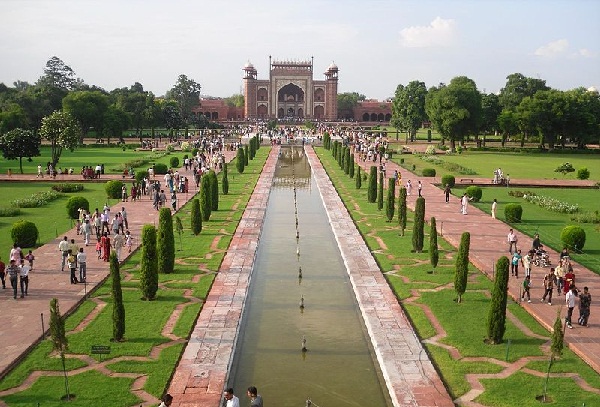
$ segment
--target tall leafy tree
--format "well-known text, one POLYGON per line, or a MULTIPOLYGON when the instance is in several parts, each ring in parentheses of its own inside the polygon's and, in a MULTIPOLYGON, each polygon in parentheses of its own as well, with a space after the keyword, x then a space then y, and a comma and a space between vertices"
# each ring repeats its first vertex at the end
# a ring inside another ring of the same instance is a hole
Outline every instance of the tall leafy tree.
POLYGON ((520 73, 514 73, 507 76, 507 80, 505 86, 500 91, 499 98, 499 102, 502 108, 515 111, 517 107, 525 97, 533 97, 537 91, 546 90, 550 89, 546 84, 545 80, 526 77, 520 73))
POLYGON ((418 253, 422 252, 424 245, 424 232, 425 204, 425 199, 422 197, 417 197, 415 204, 415 208, 413 228, 412 238, 413 250, 418 253))
POLYGON ((186 129, 186 135, 187 133, 187 128, 191 122, 193 114, 192 109, 199 104, 200 97, 201 85, 192 79, 183 74, 178 77, 177 81, 167 94, 167 98, 176 101, 178 109, 182 122, 186 129))
POLYGON ((117 105, 114 104, 109 106, 103 117, 103 129, 102 133, 107 139, 107 143, 112 138, 122 139, 122 133, 129 128, 130 122, 130 116, 117 105))
POLYGON ((22 158, 25 157, 29 158, 39 156, 41 141, 40 136, 35 134, 31 131, 18 128, 8 132, 0 137, 0 149, 4 158, 8 160, 19 160, 19 165, 20 173, 23 174, 22 162, 22 158))
POLYGON ((390 124, 396 128, 404 130, 409 133, 411 141, 415 140, 417 131, 422 125, 423 121, 426 121, 427 117, 425 109, 425 102, 427 90, 424 82, 416 81, 411 81, 406 86, 400 85, 396 88, 395 96, 392 103, 392 119, 390 124))
POLYGON ((158 268, 157 245, 157 237, 156 228, 152 225, 147 224, 143 226, 142 233, 142 252, 140 278, 140 289, 142 292, 142 297, 147 300, 151 300, 155 299, 158 288, 158 268))
POLYGON ((407 189, 402 185, 399 191, 398 210, 398 218, 399 224, 401 231, 401 236, 404 236, 407 223, 407 189))
POLYGON ((14 102, 10 102, 4 108, 0 102, 0 134, 19 128, 26 129, 28 128, 29 122, 25 111, 19 104, 14 102))
POLYGON ((113 325, 113 340, 119 342, 124 339, 125 329, 125 311, 122 292, 120 272, 119 262, 117 258, 116 252, 112 252, 109 259, 110 263, 110 272, 112 284, 113 311, 112 315, 113 325))
POLYGON ((481 114, 482 110, 481 95, 477 89, 475 82, 467 77, 462 76, 452 79, 449 85, 430 89, 426 97, 426 112, 434 127, 444 139, 450 140, 450 148, 454 152, 456 141, 462 142, 466 136, 477 134, 481 121, 481 114))
POLYGON ((175 257, 175 249, 172 214, 170 208, 162 208, 159 212, 159 223, 157 237, 157 247, 158 269, 161 273, 169 274, 174 271, 175 257))
POLYGON ((439 260, 439 250, 437 240, 437 233, 436 218, 432 217, 430 221, 429 249, 430 263, 434 271, 438 264, 439 260))
POLYGON ((155 137, 155 128, 161 125, 163 116, 162 111, 161 102, 157 100, 153 94, 150 92, 146 95, 145 102, 145 107, 143 113, 144 125, 150 127, 151 131, 151 136, 153 140, 155 137))
POLYGON ((44 75, 38 80, 38 84, 49 87, 60 89, 65 91, 69 91, 75 89, 77 82, 76 74, 71 67, 64 63, 61 59, 56 56, 53 56, 48 60, 44 69, 44 75))
POLYGON ((458 303, 462 302, 462 297, 466 290, 468 273, 470 242, 470 232, 463 232, 457 254, 456 258, 454 286, 458 296, 457 299, 458 303))
POLYGON ((143 85, 136 81, 130 88, 117 89, 110 93, 116 100, 116 105, 123 111, 127 113, 131 121, 132 127, 136 129, 136 134, 140 135, 142 127, 146 121, 145 112, 147 108, 147 100, 149 93, 143 90, 143 85))
POLYGON ((337 98, 338 113, 338 117, 341 118, 351 119, 354 117, 353 113, 355 108, 360 101, 366 100, 366 96, 362 94, 355 92, 346 92, 344 93, 338 93, 337 98))
POLYGON ((162 123, 172 136, 174 131, 176 132, 184 126, 184 121, 176 104, 172 101, 164 101, 161 105, 162 109, 161 111, 162 119, 162 123))
POLYGON ((99 91, 72 91, 64 97, 62 102, 63 110, 75 118, 79 123, 82 129, 83 137, 87 136, 90 129, 94 128, 98 134, 102 134, 102 129, 104 122, 104 117, 109 105, 109 96, 99 91))
POLYGON ((60 158, 63 149, 67 149, 73 151, 77 146, 79 142, 81 134, 81 130, 76 120, 68 113, 60 111, 56 111, 42 120, 42 125, 40 129, 40 135, 45 139, 50 142, 51 150, 51 158, 53 166, 56 166, 60 158))
POLYGON ((502 110, 502 108, 500 104, 498 95, 493 93, 485 94, 485 93, 481 95, 482 107, 482 112, 481 129, 484 135, 484 144, 485 142, 485 134, 492 134, 498 130, 498 118, 502 110))
POLYGON ((509 259, 505 256, 501 256, 496 263, 496 272, 490 307, 487 320, 487 339, 489 343, 496 344, 502 343, 506 325, 506 317, 507 295, 509 276, 509 259))

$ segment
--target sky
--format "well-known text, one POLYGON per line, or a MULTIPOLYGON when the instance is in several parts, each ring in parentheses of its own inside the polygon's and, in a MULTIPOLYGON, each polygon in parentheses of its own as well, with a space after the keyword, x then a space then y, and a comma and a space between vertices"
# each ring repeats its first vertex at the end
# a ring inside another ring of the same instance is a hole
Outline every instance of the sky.
POLYGON ((243 67, 249 60, 256 67, 259 79, 269 79, 269 54, 276 60, 304 61, 314 57, 314 79, 324 79, 323 73, 333 61, 339 68, 338 92, 358 92, 372 99, 384 100, 393 96, 397 86, 415 80, 424 81, 427 87, 449 82, 455 76, 468 76, 484 93, 496 93, 505 85, 507 76, 514 73, 545 80, 548 86, 562 91, 579 87, 600 89, 600 0, 413 0, 304 0, 300 1, 242 0, 0 0, 0 81, 10 87, 17 80, 33 83, 42 75, 46 62, 53 56, 60 57, 85 83, 109 90, 130 86, 137 81, 158 97, 174 86, 181 73, 201 84, 203 95, 225 97, 242 92, 243 67))

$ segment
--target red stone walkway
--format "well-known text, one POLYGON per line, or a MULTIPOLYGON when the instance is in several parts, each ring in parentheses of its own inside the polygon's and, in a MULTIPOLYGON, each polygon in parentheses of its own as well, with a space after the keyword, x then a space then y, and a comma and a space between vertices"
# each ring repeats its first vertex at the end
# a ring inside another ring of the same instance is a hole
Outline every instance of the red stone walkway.
MULTIPOLYGON (((49 306, 51 298, 58 298, 62 315, 70 312, 85 299, 85 293, 102 283, 109 274, 108 263, 97 259, 95 252, 95 244, 85 247, 81 236, 77 236, 75 228, 61 235, 56 239, 34 250, 36 258, 33 269, 30 273, 29 295, 22 299, 14 300, 7 278, 7 290, 0 290, 0 309, 2 309, 2 328, 0 332, 0 341, 3 345, 3 350, 0 354, 0 379, 4 376, 13 364, 18 362, 25 352, 42 338, 42 318, 45 330, 49 329, 49 306), (63 237, 74 238, 87 254, 87 284, 70 284, 70 273, 66 267, 64 272, 60 271, 61 257, 57 245, 63 237)), ((119 203, 110 209, 114 214, 124 206, 128 214, 129 228, 133 237, 133 250, 139 246, 141 230, 144 224, 156 224, 158 220, 158 212, 154 210, 149 196, 145 196, 140 201, 119 203)), ((179 206, 183 206, 195 193, 195 186, 193 182, 189 194, 178 194, 179 206)), ((13 175, 11 179, 27 181, 36 180, 35 175, 28 174, 22 175, 13 175)), ((227 162, 234 158, 235 152, 225 151, 225 155, 227 162)), ((180 174, 192 177, 192 172, 181 168, 180 174)), ((70 176, 69 181, 80 182, 80 176, 70 176)), ((119 175, 112 175, 110 179, 121 179, 119 175)), ((127 253, 125 249, 122 253, 124 258, 127 253)), ((65 181, 57 178, 57 183, 65 181)))
MULTIPOLYGON (((426 200, 426 220, 435 217, 438 225, 438 232, 455 247, 459 246, 461 234, 466 231, 471 233, 470 261, 481 271, 493 279, 493 266, 500 257, 508 254, 507 236, 510 226, 497 219, 492 219, 489 215, 473 206, 469 206, 467 215, 459 214, 460 200, 452 195, 449 203, 445 203, 443 191, 434 185, 431 178, 417 176, 390 161, 386 166, 388 176, 397 170, 401 173, 403 183, 410 179, 413 186, 412 195, 408 197, 407 204, 413 211, 417 194, 417 181, 421 180, 423 187, 422 193, 426 200)), ((590 324, 588 328, 573 324, 574 329, 567 329, 565 340, 569 347, 600 374, 600 322, 600 303, 597 298, 600 294, 600 276, 577 263, 572 261, 578 287, 588 286, 593 299, 591 310, 590 324)), ((542 283, 543 277, 550 269, 533 266, 531 277, 533 285, 531 291, 532 303, 522 303, 523 307, 546 328, 551 331, 559 309, 563 318, 566 313, 563 296, 553 298, 552 306, 539 302, 543 292, 542 283)), ((509 282, 509 293, 516 301, 519 296, 522 280, 512 277, 509 282)), ((530 248, 532 239, 521 233, 517 233, 521 248, 530 248)), ((536 180, 539 186, 557 187, 561 185, 561 180, 546 180, 542 183, 536 180)), ((558 257, 557 251, 549 250, 551 261, 556 265, 558 257)), ((373 162, 356 161, 367 171, 373 162)), ((528 183, 534 180, 514 180, 515 183, 528 183)), ((576 308, 573 319, 576 323, 578 312, 576 308)))

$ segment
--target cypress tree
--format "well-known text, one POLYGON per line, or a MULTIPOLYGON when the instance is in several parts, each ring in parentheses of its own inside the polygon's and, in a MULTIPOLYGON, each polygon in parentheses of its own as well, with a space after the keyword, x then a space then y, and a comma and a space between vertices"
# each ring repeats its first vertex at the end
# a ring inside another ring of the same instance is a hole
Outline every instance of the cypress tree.
POLYGON ((58 300, 57 298, 53 298, 50 302, 50 332, 53 350, 58 351, 61 357, 65 381, 66 400, 70 400, 70 394, 64 353, 68 350, 68 340, 65 334, 65 324, 60 312, 58 300))
POLYGON ((237 170, 240 174, 244 172, 245 163, 244 152, 243 148, 239 147, 237 152, 236 159, 236 168, 237 170))
POLYGON ((386 210, 387 222, 391 222, 394 216, 395 210, 395 181, 392 177, 388 181, 388 187, 386 205, 386 210))
POLYGON ((244 147, 244 163, 245 167, 249 165, 249 149, 247 143, 244 147))
POLYGON ((261 139, 260 135, 258 134, 255 136, 256 140, 255 144, 256 150, 257 152, 260 149, 261 139))
POLYGON ((349 174, 350 178, 354 178, 355 166, 354 158, 354 154, 351 154, 350 158, 349 169, 349 174))
POLYGON ((333 143, 331 151, 331 153, 333 157, 337 157, 337 152, 338 142, 336 139, 333 143))
POLYGON ((459 247, 456 259, 455 278, 454 286, 458 296, 457 301, 459 304, 462 300, 462 295, 465 293, 466 289, 468 273, 469 256, 470 242, 470 232, 464 232, 461 237, 461 241, 459 247))
POLYGON ((199 235, 202 230, 202 215, 200 209, 200 202, 197 198, 192 200, 191 213, 191 230, 194 235, 199 235))
POLYGON ((564 336, 563 325, 560 316, 560 308, 557 311, 557 316, 553 326, 553 329, 551 341, 551 351, 553 356, 561 356, 563 351, 564 343, 564 336))
POLYGON ((344 171, 347 176, 348 174, 349 176, 351 163, 352 163, 351 158, 350 148, 347 148, 346 150, 344 171))
POLYGON ((330 150, 331 148, 330 140, 331 142, 330 136, 328 132, 324 132, 323 137, 323 146, 326 150, 330 150))
POLYGON ((222 180, 222 189, 223 195, 228 195, 229 187, 228 174, 228 170, 227 163, 223 163, 222 180))
MULTIPOLYGON (((124 339, 125 327, 125 311, 122 294, 121 281, 119 263, 115 252, 112 252, 110 256, 110 272, 112 283, 113 311, 112 315, 113 323, 113 340, 119 342, 124 339)), ((161 210, 167 210, 170 215, 170 210, 166 208, 162 208, 161 210)))
POLYGON ((425 199, 422 197, 418 197, 415 204, 414 222, 413 226, 412 241, 414 251, 418 253, 422 252, 424 245, 424 233, 425 203, 425 199))
POLYGON ((501 256, 496 263, 496 272, 494 286, 492 292, 491 302, 487 322, 487 342, 494 344, 502 343, 505 330, 506 318, 507 295, 509 276, 509 259, 505 256, 501 256))
POLYGON ((175 251, 173 227, 173 223, 170 208, 161 208, 159 212, 159 223, 157 237, 157 255, 158 271, 167 274, 174 272, 175 251))
POLYGON ((357 174, 355 179, 355 183, 356 189, 360 189, 362 185, 361 167, 359 165, 357 168, 357 174))
POLYGON ((140 278, 140 291, 141 289, 143 299, 150 300, 155 299, 158 288, 158 268, 157 245, 157 237, 156 228, 152 225, 147 224, 143 226, 142 233, 142 252, 140 278))
POLYGON ((337 154, 336 159, 341 169, 342 164, 342 160, 344 147, 340 144, 339 144, 336 152, 337 154))
POLYGON ((369 203, 375 203, 377 198, 377 167, 375 166, 371 166, 370 169, 369 181, 367 194, 367 198, 369 203))
POLYGON ((407 191, 405 187, 401 186, 399 193, 399 203, 398 216, 399 224, 401 231, 401 236, 404 236, 407 223, 407 191))
POLYGON ((203 221, 207 221, 210 219, 212 204, 212 200, 211 183, 208 176, 204 175, 201 180, 200 199, 201 212, 203 221))
POLYGON ((256 148, 256 136, 255 136, 250 139, 249 146, 250 160, 253 160, 255 156, 256 148))
POLYGON ((338 163, 340 167, 340 169, 344 170, 345 155, 346 153, 347 147, 343 145, 341 155, 340 157, 341 161, 338 161, 338 163))
POLYGON ((383 190, 384 185, 384 181, 383 172, 380 172, 379 175, 378 191, 377 196, 377 206, 378 210, 382 210, 384 205, 383 190))
POLYGON ((214 170, 211 169, 207 174, 209 178, 210 183, 211 199, 211 211, 218 211, 219 201, 219 194, 218 189, 219 189, 217 176, 214 170))
POLYGON ((430 227, 429 246, 430 262, 432 266, 434 271, 438 264, 439 260, 439 252, 437 240, 437 233, 436 220, 433 216, 430 221, 430 227))

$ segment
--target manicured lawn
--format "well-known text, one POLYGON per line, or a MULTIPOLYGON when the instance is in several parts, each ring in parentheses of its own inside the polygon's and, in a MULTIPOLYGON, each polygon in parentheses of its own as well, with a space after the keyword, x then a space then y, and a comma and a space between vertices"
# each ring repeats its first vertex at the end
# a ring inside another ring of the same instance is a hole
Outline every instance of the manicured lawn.
MULTIPOLYGON (((437 154, 435 157, 449 163, 454 163, 477 172, 472 177, 493 179, 493 171, 500 167, 505 175, 510 174, 511 179, 576 179, 576 171, 563 176, 563 175, 553 171, 565 162, 570 162, 576 170, 585 166, 590 172, 590 180, 600 181, 600 154, 540 154, 508 153, 464 151, 463 153, 451 155, 437 154)), ((421 160, 418 155, 405 154, 393 156, 392 160, 399 164, 401 159, 405 159, 404 167, 412 170, 413 163, 416 167, 415 174, 421 174, 422 168, 435 168, 437 177, 450 174, 458 178, 469 178, 469 176, 449 171, 441 166, 421 160)))
MULTIPOLYGON (((489 345, 484 342, 492 282, 475 268, 470 266, 467 290, 460 305, 455 302, 456 295, 453 284, 455 250, 439 236, 440 262, 433 274, 427 251, 429 227, 425 227, 425 249, 423 253, 412 253, 412 214, 409 210, 406 236, 400 236, 396 218, 393 222, 386 222, 385 212, 376 210, 376 204, 367 203, 365 182, 361 190, 355 190, 355 181, 343 173, 329 151, 318 147, 317 153, 357 226, 421 338, 432 338, 436 332, 424 309, 429 309, 447 334, 436 343, 427 342, 426 347, 454 399, 463 395, 471 389, 466 375, 483 374, 496 374, 505 369, 499 364, 505 361, 514 362, 525 357, 546 359, 548 350, 542 346, 547 340, 529 336, 507 319, 504 343, 499 345, 489 345), (461 355, 457 358, 452 357, 442 344, 453 347, 461 355), (468 357, 477 359, 464 360, 468 357)), ((506 378, 489 376, 484 382, 485 391, 476 401, 486 406, 532 406, 540 404, 533 398, 541 392, 544 379, 520 370, 506 378)), ((549 395, 560 402, 554 405, 572 406, 566 400, 583 400, 591 403, 598 398, 597 394, 583 390, 570 378, 552 378, 549 395), (564 392, 572 392, 576 398, 565 398, 564 392)), ((567 352, 568 356, 556 362, 553 372, 579 373, 593 386, 600 388, 600 377, 578 358, 567 352)), ((549 333, 517 304, 509 300, 508 310, 527 327, 538 335, 549 337, 549 333)), ((532 362, 531 366, 536 369, 540 366, 532 362)))
MULTIPOLYGON (((241 175, 235 172, 235 162, 229 165, 230 194, 226 195, 219 194, 219 210, 212 213, 210 220, 203 223, 202 232, 197 237, 192 234, 190 228, 190 205, 184 206, 176 216, 180 218, 184 227, 181 238, 175 234, 176 261, 174 274, 159 274, 159 290, 156 301, 142 301, 139 287, 140 253, 135 253, 121 268, 121 275, 130 274, 132 278, 122 282, 126 319, 125 342, 112 343, 112 299, 110 293, 110 279, 93 294, 96 300, 106 305, 84 329, 78 329, 78 325, 99 305, 89 299, 65 321, 69 348, 66 361, 69 374, 70 392, 78 396, 70 404, 74 406, 108 405, 113 406, 126 406, 139 405, 142 401, 130 390, 134 379, 105 375, 96 371, 81 373, 72 371, 87 364, 72 356, 78 354, 89 355, 91 345, 111 345, 111 355, 103 355, 103 360, 109 360, 120 356, 126 359, 106 365, 110 370, 121 373, 142 374, 149 376, 143 389, 158 398, 163 394, 184 346, 180 343, 169 344, 170 339, 162 334, 165 324, 178 304, 186 305, 176 322, 172 333, 180 338, 187 339, 224 256, 226 245, 235 231, 238 222, 257 181, 269 151, 267 147, 259 149, 255 158, 241 175), (162 343, 165 347, 156 358, 150 357, 151 350, 162 343), (210 248, 218 239, 217 250, 210 248), (193 297, 199 302, 192 302, 188 295, 193 297)), ((2 397, 8 406, 57 405, 65 392, 63 376, 38 378, 28 390, 2 397)), ((5 390, 19 385, 33 370, 55 370, 54 374, 61 374, 62 370, 60 360, 51 350, 50 340, 44 340, 0 383, 0 390, 5 390)), ((94 355, 97 361, 100 355, 94 355)))
MULTIPOLYGON (((513 224, 515 228, 533 237, 534 233, 539 233, 542 243, 560 252, 562 245, 560 241, 560 234, 563 228, 568 225, 579 225, 586 231, 586 242, 582 253, 572 253, 573 259, 600 275, 600 230, 598 224, 584 223, 577 223, 569 219, 572 215, 553 212, 526 201, 522 198, 513 197, 508 195, 509 190, 524 190, 521 188, 483 187, 482 201, 473 205, 490 214, 491 204, 494 198, 498 199, 497 217, 505 221, 504 208, 507 203, 519 203, 523 208, 522 222, 513 224)), ((600 199, 600 190, 596 189, 537 188, 531 190, 537 194, 550 197, 573 204, 578 204, 581 212, 592 212, 598 210, 600 199)), ((461 197, 463 189, 455 188, 452 193, 461 197)), ((532 241, 522 242, 523 248, 529 248, 532 241)), ((557 259, 550 259, 556 265, 557 259)))

